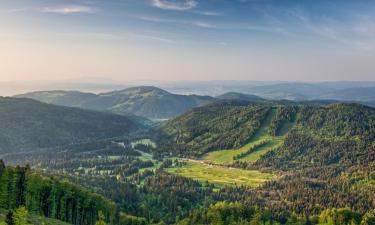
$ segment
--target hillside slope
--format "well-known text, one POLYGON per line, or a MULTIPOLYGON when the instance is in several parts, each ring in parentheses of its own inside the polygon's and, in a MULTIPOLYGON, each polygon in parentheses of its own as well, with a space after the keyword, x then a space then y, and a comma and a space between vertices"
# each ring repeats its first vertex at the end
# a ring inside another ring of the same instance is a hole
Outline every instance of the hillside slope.
POLYGON ((188 95, 176 95, 155 87, 149 86, 143 86, 141 87, 134 87, 122 90, 99 94, 98 95, 78 92, 53 91, 35 92, 16 96, 16 97, 31 98, 40 101, 58 105, 70 106, 103 111, 108 111, 122 115, 126 115, 130 113, 135 115, 153 119, 165 119, 177 116, 187 111, 192 108, 206 104, 215 100, 214 98, 206 96, 188 95))
POLYGON ((161 139, 164 144, 162 150, 176 154, 191 157, 202 157, 210 162, 218 163, 239 161, 254 163, 261 167, 289 168, 336 164, 334 163, 351 164, 357 163, 364 164, 375 160, 375 109, 357 104, 345 104, 341 103, 319 106, 300 104, 280 104, 271 106, 267 104, 257 104, 217 103, 195 109, 161 125, 161 132, 165 136, 161 139))
POLYGON ((126 117, 117 115, 86 110, 52 105, 43 103, 30 99, 0 98, 0 153, 7 153, 19 151, 31 151, 37 148, 41 148, 52 147, 85 141, 115 137, 127 135, 142 128, 141 125, 126 117))

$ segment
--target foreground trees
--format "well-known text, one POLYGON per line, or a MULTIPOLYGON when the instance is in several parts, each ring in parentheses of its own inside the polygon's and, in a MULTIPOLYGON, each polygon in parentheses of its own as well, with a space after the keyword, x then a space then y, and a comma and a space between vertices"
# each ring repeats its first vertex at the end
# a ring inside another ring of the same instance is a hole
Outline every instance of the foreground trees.
POLYGON ((0 208, 12 210, 18 209, 13 214, 14 221, 15 225, 18 223, 23 224, 22 216, 26 210, 32 213, 64 221, 70 223, 80 225, 94 225, 97 219, 98 212, 101 210, 109 222, 115 222, 117 208, 115 204, 98 195, 91 193, 85 189, 67 182, 63 182, 53 179, 47 179, 35 174, 31 173, 27 167, 18 167, 14 168, 1 166, 4 163, 0 163, 0 208))

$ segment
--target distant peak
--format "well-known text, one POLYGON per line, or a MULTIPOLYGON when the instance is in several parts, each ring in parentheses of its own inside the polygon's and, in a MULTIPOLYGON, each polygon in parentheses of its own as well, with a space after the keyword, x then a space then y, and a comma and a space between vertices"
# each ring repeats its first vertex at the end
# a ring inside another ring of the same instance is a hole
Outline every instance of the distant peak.
POLYGON ((124 94, 139 94, 152 93, 156 95, 165 95, 170 94, 170 93, 160 88, 153 86, 138 86, 136 87, 132 87, 121 90, 119 90, 111 92, 100 94, 103 95, 107 95, 124 94))

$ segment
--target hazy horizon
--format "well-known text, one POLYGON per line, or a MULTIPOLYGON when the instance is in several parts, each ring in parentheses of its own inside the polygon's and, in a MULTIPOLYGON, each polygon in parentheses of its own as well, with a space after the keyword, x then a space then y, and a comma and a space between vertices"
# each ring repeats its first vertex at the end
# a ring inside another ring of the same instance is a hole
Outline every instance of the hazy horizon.
POLYGON ((17 1, 5 0, 0 3, 0 81, 29 81, 75 79, 86 77, 97 77, 116 80, 212 80, 313 81, 359 80, 375 81, 375 67, 373 63, 375 56, 375 4, 368 0, 358 1, 310 1, 236 0, 232 1, 220 0, 214 2, 207 0, 143 0, 139 1, 57 0, 25 0, 17 1))

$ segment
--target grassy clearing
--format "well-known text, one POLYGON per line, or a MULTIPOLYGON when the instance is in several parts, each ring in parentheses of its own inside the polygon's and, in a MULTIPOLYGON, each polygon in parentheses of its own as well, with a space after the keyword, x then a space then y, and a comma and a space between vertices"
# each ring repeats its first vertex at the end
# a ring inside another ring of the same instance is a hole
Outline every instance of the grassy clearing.
POLYGON ((242 185, 252 187, 256 187, 262 184, 267 181, 272 180, 277 178, 277 176, 273 174, 260 172, 255 170, 243 170, 234 168, 230 168, 221 166, 216 166, 208 165, 198 161, 186 161, 186 165, 182 167, 174 168, 170 168, 166 169, 167 172, 187 177, 203 182, 207 182, 215 184, 219 186, 223 186, 227 185, 231 186, 242 185))
POLYGON ((269 151, 281 146, 283 142, 283 137, 273 137, 268 143, 258 148, 257 148, 250 154, 245 157, 242 158, 238 161, 249 162, 255 162, 263 155, 269 151))
POLYGON ((245 152, 250 148, 257 145, 263 141, 265 139, 260 139, 258 140, 249 142, 249 143, 238 149, 220 150, 207 153, 202 159, 207 162, 209 162, 221 164, 230 164, 234 162, 233 157, 245 152))

